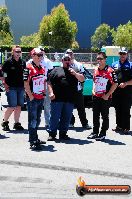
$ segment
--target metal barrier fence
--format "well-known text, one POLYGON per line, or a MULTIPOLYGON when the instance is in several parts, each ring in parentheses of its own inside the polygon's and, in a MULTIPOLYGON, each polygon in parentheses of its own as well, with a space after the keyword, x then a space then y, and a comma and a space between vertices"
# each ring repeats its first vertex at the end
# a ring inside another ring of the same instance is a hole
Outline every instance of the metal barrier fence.
MULTIPOLYGON (((74 53, 75 59, 80 62, 87 64, 91 64, 92 65, 97 63, 96 59, 97 57, 97 53, 74 53)), ((22 52, 22 58, 26 61, 30 59, 30 55, 29 52, 22 52)), ((54 60, 54 54, 56 53, 46 53, 46 55, 50 60, 54 60)), ((6 51, 2 54, 4 54, 5 60, 12 55, 11 54, 11 53, 6 51)), ((130 61, 132 61, 132 53, 129 53, 128 56, 130 61)), ((60 58, 61 59, 63 55, 63 53, 58 53, 58 54, 60 58)))

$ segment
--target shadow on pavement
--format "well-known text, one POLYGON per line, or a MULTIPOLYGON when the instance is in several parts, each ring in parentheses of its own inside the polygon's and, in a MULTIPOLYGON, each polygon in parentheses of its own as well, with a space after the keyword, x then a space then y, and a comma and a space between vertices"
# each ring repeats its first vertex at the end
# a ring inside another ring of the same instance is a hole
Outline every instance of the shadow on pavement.
POLYGON ((106 139, 101 141, 110 145, 127 145, 125 143, 114 140, 106 139))
POLYGON ((132 131, 128 131, 130 132, 125 133, 122 131, 119 131, 115 132, 121 135, 128 135, 132 136, 132 131))
POLYGON ((11 138, 4 135, 1 135, 0 133, 0 139, 4 139, 11 138))
POLYGON ((60 143, 71 144, 76 144, 81 145, 94 143, 92 141, 84 140, 80 139, 70 138, 70 140, 58 140, 60 139, 56 140, 56 143, 60 143))
POLYGON ((19 130, 20 131, 16 130, 11 130, 6 132, 6 133, 19 134, 28 134, 28 130, 26 129, 25 129, 21 131, 19 130))
POLYGON ((81 127, 69 127, 69 130, 73 130, 77 132, 82 132, 87 130, 91 130, 92 129, 88 129, 81 127))
POLYGON ((41 150, 33 150, 31 151, 40 152, 47 151, 52 152, 56 152, 58 150, 55 150, 53 145, 46 145, 48 146, 44 145, 41 145, 41 150))

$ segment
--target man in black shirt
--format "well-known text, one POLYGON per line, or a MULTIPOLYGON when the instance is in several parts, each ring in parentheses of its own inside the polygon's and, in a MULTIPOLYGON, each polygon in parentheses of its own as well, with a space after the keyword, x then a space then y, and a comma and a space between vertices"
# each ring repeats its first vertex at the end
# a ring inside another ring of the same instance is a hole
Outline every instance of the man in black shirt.
POLYGON ((10 130, 9 125, 9 118, 13 112, 14 110, 14 119, 15 121, 14 126, 13 128, 17 130, 22 130, 24 129, 19 122, 20 115, 21 111, 21 108, 24 104, 24 86, 23 75, 23 71, 26 66, 26 64, 21 58, 21 47, 19 46, 14 46, 12 49, 12 57, 10 58, 4 63, 2 68, 4 80, 4 84, 6 92, 7 97, 8 107, 5 112, 4 117, 2 124, 3 130, 8 131, 10 130))
POLYGON ((84 78, 83 74, 80 74, 79 71, 76 71, 70 67, 71 63, 71 57, 67 54, 65 54, 62 59, 63 67, 59 67, 55 68, 49 73, 48 80, 48 86, 49 94, 51 101, 51 111, 50 126, 48 131, 49 133, 49 141, 54 140, 56 139, 57 129, 59 129, 59 138, 61 139, 65 139, 65 140, 69 139, 67 133, 74 106, 75 98, 77 90, 78 81, 83 82, 84 78))

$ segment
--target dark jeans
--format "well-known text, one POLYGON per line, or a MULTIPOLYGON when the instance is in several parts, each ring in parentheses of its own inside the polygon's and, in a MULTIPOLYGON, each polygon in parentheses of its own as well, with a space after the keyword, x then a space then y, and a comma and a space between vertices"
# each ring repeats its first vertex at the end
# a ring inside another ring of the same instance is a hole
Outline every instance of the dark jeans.
POLYGON ((37 130, 41 120, 41 115, 43 107, 43 99, 39 100, 37 99, 33 99, 31 102, 28 98, 27 100, 28 116, 28 124, 29 138, 29 142, 31 143, 37 140, 38 138, 37 130))
MULTIPOLYGON (((82 93, 82 91, 78 91, 78 93, 76 95, 75 107, 77 108, 78 113, 80 121, 83 127, 84 126, 88 124, 88 120, 86 119, 86 115, 84 103, 84 97, 82 93)), ((70 123, 71 124, 73 124, 73 126, 75 122, 75 118, 73 114, 72 113, 72 117, 70 123)))
POLYGON ((57 133, 57 129, 59 129, 60 133, 66 133, 68 131, 69 125, 71 119, 72 113, 74 106, 74 104, 73 103, 65 102, 52 102, 51 100, 51 113, 49 129, 48 131, 50 136, 54 136, 55 137, 57 133))
POLYGON ((123 130, 127 129, 130 130, 130 117, 131 117, 130 113, 132 98, 132 96, 130 92, 128 93, 123 92, 119 90, 118 90, 114 93, 113 98, 113 104, 115 108, 116 118, 116 122, 117 126, 123 129, 123 130))
POLYGON ((109 109, 111 101, 110 99, 108 100, 104 100, 101 98, 97 97, 93 97, 93 132, 97 134, 99 133, 100 123, 100 113, 102 117, 103 122, 102 120, 102 122, 101 133, 102 131, 105 136, 106 134, 107 129, 108 131, 109 125, 109 109))

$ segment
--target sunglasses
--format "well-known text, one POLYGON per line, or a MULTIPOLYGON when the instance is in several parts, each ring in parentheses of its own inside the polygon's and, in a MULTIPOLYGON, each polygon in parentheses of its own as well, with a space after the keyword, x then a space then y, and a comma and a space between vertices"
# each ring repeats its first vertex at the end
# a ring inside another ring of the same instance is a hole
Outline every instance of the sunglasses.
POLYGON ((121 55, 126 55, 128 53, 122 52, 118 53, 121 55))
POLYGON ((70 59, 64 59, 64 61, 70 61, 70 59))
POLYGON ((72 55, 74 53, 70 52, 68 52, 66 53, 72 55))
POLYGON ((104 58, 100 57, 98 57, 97 60, 104 60, 104 58))
POLYGON ((15 51, 15 53, 21 53, 23 51, 15 51))
POLYGON ((43 54, 35 54, 39 57, 43 57, 43 54))

